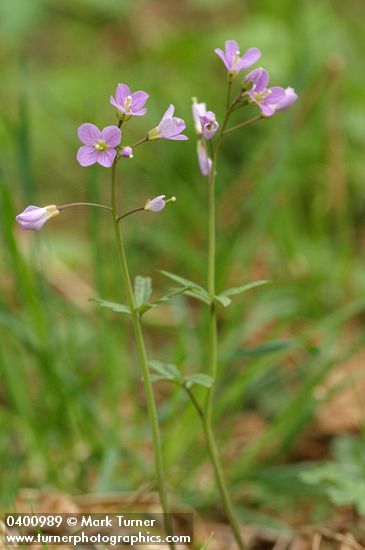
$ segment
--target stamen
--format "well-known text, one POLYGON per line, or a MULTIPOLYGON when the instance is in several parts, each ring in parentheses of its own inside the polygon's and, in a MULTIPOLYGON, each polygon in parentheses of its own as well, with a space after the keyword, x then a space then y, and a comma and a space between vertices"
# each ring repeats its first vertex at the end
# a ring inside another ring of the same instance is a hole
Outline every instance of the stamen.
POLYGON ((131 111, 131 105, 133 100, 131 95, 130 95, 126 97, 124 101, 124 107, 126 111, 126 112, 130 113, 131 111))
POLYGON ((98 141, 94 143, 94 148, 99 152, 103 152, 109 149, 109 145, 103 140, 98 140, 98 141))

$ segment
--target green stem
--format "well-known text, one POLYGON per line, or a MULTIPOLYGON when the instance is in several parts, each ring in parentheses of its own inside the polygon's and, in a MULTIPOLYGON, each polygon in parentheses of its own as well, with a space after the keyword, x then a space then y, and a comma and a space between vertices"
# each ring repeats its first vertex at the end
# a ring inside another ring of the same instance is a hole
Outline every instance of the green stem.
POLYGON ((122 215, 118 216, 117 220, 118 222, 123 219, 134 213, 141 211, 145 211, 145 209, 144 207, 140 207, 129 211, 122 215))
POLYGON ((231 91, 232 85, 232 80, 229 76, 227 91, 226 107, 227 111, 229 110, 230 106, 231 91))
POLYGON ((238 129, 242 128, 263 118, 262 117, 261 115, 257 115, 257 116, 250 119, 232 127, 225 130, 224 130, 223 134, 226 134, 238 129))
POLYGON ((132 148, 132 149, 148 141, 148 137, 145 137, 141 139, 131 146, 132 148))
MULTIPOLYGON (((220 132, 213 148, 212 161, 212 167, 209 182, 209 211, 208 234, 208 278, 207 280, 208 290, 212 298, 209 314, 209 340, 208 344, 209 352, 209 373, 215 382, 217 373, 218 351, 217 318, 215 302, 213 298, 215 294, 215 281, 216 277, 215 273, 216 253, 216 219, 215 188, 217 156, 219 149, 234 103, 228 108, 220 132)), ((213 386, 207 390, 204 413, 201 417, 211 462, 214 470, 216 480, 227 518, 230 524, 239 549, 244 550, 245 546, 241 536, 238 522, 235 515, 234 509, 226 484, 223 472, 212 426, 212 411, 214 391, 214 383, 213 386)))
POLYGON ((81 206, 88 206, 95 207, 108 210, 111 211, 112 209, 108 206, 96 203, 84 202, 73 202, 75 203, 71 203, 57 206, 55 207, 60 211, 69 208, 81 206))
MULTIPOLYGON (((172 530, 171 519, 169 514, 167 494, 165 479, 161 440, 156 406, 151 378, 148 364, 148 360, 144 341, 140 316, 136 308, 134 294, 130 277, 123 240, 122 230, 117 210, 116 187, 116 162, 115 160, 112 167, 111 186, 111 205, 113 216, 113 222, 118 253, 118 257, 123 280, 131 313, 134 332, 143 377, 147 408, 151 428, 154 451, 155 468, 161 505, 164 515, 164 524, 167 535, 172 535, 172 530)), ((169 546, 171 550, 175 550, 175 545, 171 542, 169 546)))
POLYGON ((215 475, 216 480, 221 496, 227 518, 230 524, 237 544, 240 550, 245 550, 245 544, 243 542, 238 522, 235 514, 233 506, 226 484, 216 443, 211 423, 211 419, 204 415, 202 420, 209 453, 215 475))

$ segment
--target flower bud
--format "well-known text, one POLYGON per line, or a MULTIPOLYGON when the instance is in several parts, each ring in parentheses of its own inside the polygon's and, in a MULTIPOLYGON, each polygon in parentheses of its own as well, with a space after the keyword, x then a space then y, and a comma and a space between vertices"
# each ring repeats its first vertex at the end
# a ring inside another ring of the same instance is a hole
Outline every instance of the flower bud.
POLYGON ((122 148, 120 152, 121 157, 126 158, 133 158, 133 152, 132 147, 128 146, 126 146, 122 148))
POLYGON ((145 210, 153 211, 154 212, 158 212, 165 208, 166 204, 169 202, 175 202, 177 198, 173 196, 169 199, 165 200, 165 195, 161 195, 154 198, 155 199, 147 200, 147 201, 144 207, 145 210))
POLYGON ((16 221, 21 225, 22 229, 27 230, 40 230, 46 222, 49 219, 58 215, 60 212, 55 205, 49 205, 45 207, 39 207, 30 205, 20 214, 16 216, 16 221))

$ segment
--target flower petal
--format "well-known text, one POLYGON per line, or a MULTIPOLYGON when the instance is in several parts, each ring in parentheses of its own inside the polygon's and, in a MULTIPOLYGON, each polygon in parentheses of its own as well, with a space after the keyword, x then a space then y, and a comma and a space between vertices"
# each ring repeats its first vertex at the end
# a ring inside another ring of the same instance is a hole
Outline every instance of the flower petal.
POLYGON ((210 174, 212 165, 212 161, 208 156, 205 143, 201 140, 198 140, 197 145, 197 152, 199 165, 201 172, 203 176, 207 176, 210 174))
POLYGON ((230 68, 230 64, 227 63, 226 59, 225 54, 220 48, 216 48, 214 51, 221 59, 228 70, 230 68))
POLYGON ((78 129, 78 136, 81 142, 85 145, 93 145, 97 140, 101 138, 101 133, 99 129, 93 124, 89 123, 83 123, 78 129))
POLYGON ((119 104, 123 104, 126 97, 131 95, 131 92, 129 87, 125 84, 119 83, 116 90, 115 97, 117 103, 119 104))
POLYGON ((269 89, 271 93, 266 99, 265 102, 266 103, 270 105, 275 105, 286 99, 286 95, 285 90, 281 87, 272 87, 269 89))
POLYGON ((174 140, 186 140, 190 139, 185 135, 183 134, 179 134, 177 135, 168 137, 167 139, 174 140))
POLYGON ((131 114, 134 116, 142 116, 146 114, 147 110, 146 108, 142 108, 137 111, 132 112, 131 114))
POLYGON ((121 107, 118 103, 113 96, 110 96, 110 101, 111 105, 112 105, 117 108, 117 109, 121 107))
POLYGON ((97 154, 97 157, 96 161, 101 165, 104 167, 108 168, 112 165, 116 155, 116 150, 114 149, 109 149, 97 154))
POLYGON ((192 111, 195 128, 195 132, 199 135, 203 134, 202 133, 202 127, 200 119, 200 117, 205 115, 206 111, 206 103, 203 102, 199 103, 195 99, 193 102, 192 107, 192 111))
POLYGON ((255 69, 248 74, 245 79, 246 82, 253 82, 255 89, 256 92, 260 92, 267 88, 267 86, 269 82, 269 75, 268 73, 265 69, 261 68, 257 68, 259 69, 255 69))
POLYGON ((131 110, 133 111, 137 111, 141 109, 143 107, 147 100, 149 96, 149 94, 143 91, 137 91, 132 94, 132 101, 131 110))
POLYGON ((268 117, 272 116, 275 112, 275 110, 271 105, 263 103, 262 102, 259 106, 264 116, 268 117))
POLYGON ((93 146, 87 145, 80 147, 77 153, 77 159, 80 165, 85 167, 91 165, 95 163, 97 159, 97 153, 93 146))
POLYGON ((298 96, 295 91, 292 87, 287 87, 285 90, 286 97, 276 105, 276 110, 274 111, 279 112, 288 108, 298 99, 298 96))
POLYGON ((161 122, 159 126, 161 137, 169 139, 178 134, 182 132, 186 127, 184 120, 176 117, 164 117, 161 122))
POLYGON ((165 199, 164 201, 166 195, 161 195, 147 201, 144 208, 145 210, 149 210, 154 212, 158 212, 165 208, 166 203, 165 199))
POLYGON ((257 48, 249 48, 240 59, 237 65, 239 65, 239 70, 244 70, 246 69, 255 63, 260 59, 261 55, 261 51, 257 48))
POLYGON ((164 114, 162 118, 162 120, 168 117, 172 117, 174 113, 175 107, 173 104, 170 104, 167 110, 164 114))
POLYGON ((101 133, 101 139, 105 140, 106 143, 111 147, 115 147, 119 145, 121 141, 121 129, 114 125, 110 126, 108 126, 103 129, 101 133))
POLYGON ((240 49, 238 43, 234 40, 229 40, 225 42, 225 56, 229 66, 231 66, 236 55, 239 55, 240 49))

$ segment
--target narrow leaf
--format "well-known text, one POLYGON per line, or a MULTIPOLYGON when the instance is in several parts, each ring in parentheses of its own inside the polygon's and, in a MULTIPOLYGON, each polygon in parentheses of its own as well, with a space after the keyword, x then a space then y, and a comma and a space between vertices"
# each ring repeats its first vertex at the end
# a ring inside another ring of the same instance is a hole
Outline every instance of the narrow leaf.
POLYGON ((196 288, 194 289, 204 290, 201 286, 189 280, 179 276, 173 273, 162 270, 159 272, 161 273, 168 278, 178 283, 183 286, 187 287, 196 288))
POLYGON ((126 305, 100 299, 93 299, 89 301, 91 301, 95 302, 102 307, 104 307, 112 310, 118 313, 123 313, 130 314, 130 308, 126 305))
POLYGON ((206 388, 211 388, 214 382, 213 378, 203 373, 196 373, 184 378, 184 382, 183 380, 184 385, 188 388, 192 387, 194 385, 198 385, 202 386, 206 388))
POLYGON ((171 292, 160 298, 152 302, 144 304, 140 307, 138 309, 139 313, 144 313, 149 310, 156 307, 161 304, 169 302, 172 299, 176 296, 183 294, 184 294, 189 287, 183 287, 171 291, 171 292))
POLYGON ((134 292, 136 308, 140 307, 147 302, 150 297, 152 293, 152 285, 151 278, 149 277, 136 276, 134 283, 134 292))
POLYGON ((261 280, 250 283, 248 283, 244 285, 237 287, 233 287, 222 292, 219 296, 231 296, 243 293, 260 286, 266 285, 270 283, 270 281, 264 280, 261 280))
POLYGON ((248 357, 254 357, 277 352, 287 349, 296 348, 301 346, 300 342, 293 340, 272 340, 264 343, 258 346, 237 351, 230 358, 230 360, 248 357))
POLYGON ((212 301, 210 296, 208 292, 205 289, 201 288, 193 288, 185 291, 184 294, 185 294, 191 297, 199 300, 209 305, 210 305, 212 301))
POLYGON ((165 380, 172 381, 180 383, 182 381, 182 377, 180 371, 175 365, 171 364, 166 364, 159 361, 149 361, 149 365, 151 370, 152 370, 156 373, 153 376, 155 380, 165 380))
POLYGON ((223 294, 221 294, 216 296, 215 295, 215 300, 225 307, 228 307, 232 302, 232 300, 227 296, 223 294))

